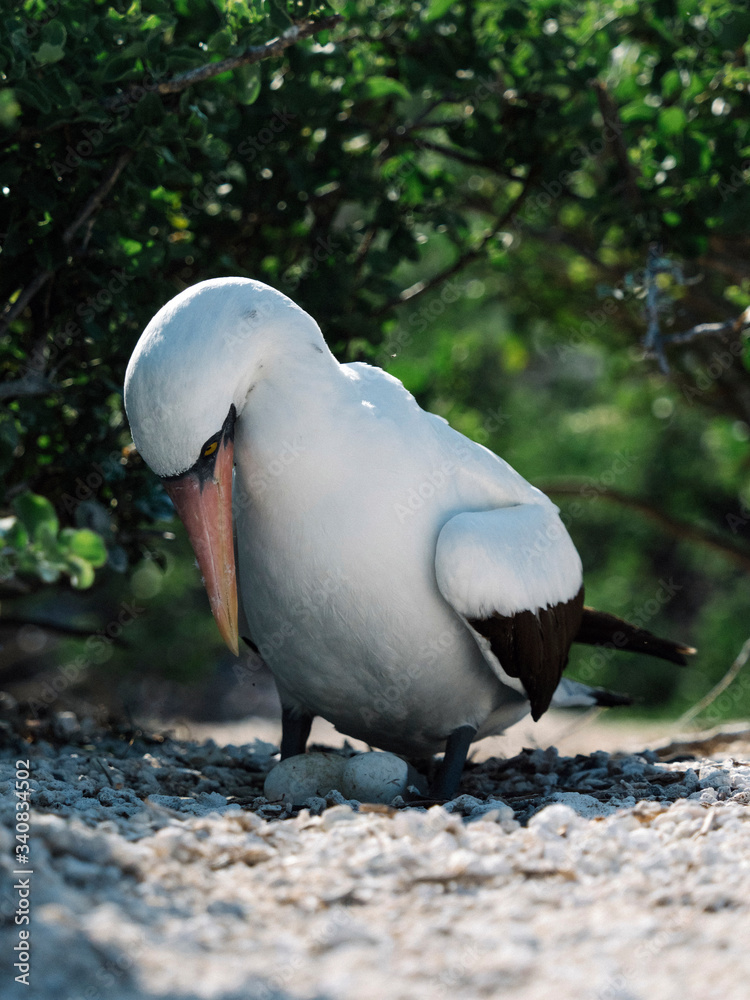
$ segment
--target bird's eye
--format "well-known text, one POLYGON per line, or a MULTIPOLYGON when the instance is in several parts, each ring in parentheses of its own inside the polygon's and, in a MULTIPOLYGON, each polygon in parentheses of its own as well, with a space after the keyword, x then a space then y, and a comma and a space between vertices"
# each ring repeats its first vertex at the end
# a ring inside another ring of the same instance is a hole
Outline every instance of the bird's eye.
POLYGON ((208 457, 212 455, 216 450, 218 446, 218 442, 214 441, 207 445, 204 449, 202 453, 203 457, 208 457))

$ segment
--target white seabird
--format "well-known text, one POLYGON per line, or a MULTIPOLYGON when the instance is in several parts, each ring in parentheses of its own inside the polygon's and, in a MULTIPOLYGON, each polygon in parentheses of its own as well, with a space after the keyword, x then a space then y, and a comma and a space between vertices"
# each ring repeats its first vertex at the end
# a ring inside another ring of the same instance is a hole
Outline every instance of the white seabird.
POLYGON ((283 710, 282 758, 303 751, 314 715, 322 715, 343 733, 412 759, 446 750, 432 793, 443 798, 455 792, 470 742, 503 730, 530 710, 536 719, 552 704, 613 704, 619 698, 561 678, 571 643, 608 641, 678 662, 691 650, 583 606, 582 563, 554 504, 499 457, 451 428, 444 419, 424 411, 396 378, 364 363, 338 364, 314 320, 286 296, 256 280, 229 278, 205 281, 183 291, 158 312, 139 339, 126 373, 125 402, 135 445, 147 464, 161 478, 190 536, 220 632, 236 654, 239 634, 259 650, 275 677, 283 710))

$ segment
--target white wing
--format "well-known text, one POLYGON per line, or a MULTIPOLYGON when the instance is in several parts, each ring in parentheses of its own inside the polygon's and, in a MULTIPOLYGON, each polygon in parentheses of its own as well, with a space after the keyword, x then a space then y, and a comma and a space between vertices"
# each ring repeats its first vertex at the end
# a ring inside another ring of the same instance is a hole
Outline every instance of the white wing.
POLYGON ((580 626, 583 604, 582 571, 580 559, 554 505, 549 501, 505 507, 488 511, 460 513, 449 519, 440 532, 436 553, 436 580, 443 596, 477 634, 491 664, 505 684, 517 677, 531 702, 532 714, 537 719, 547 708, 567 662, 569 648, 580 626))

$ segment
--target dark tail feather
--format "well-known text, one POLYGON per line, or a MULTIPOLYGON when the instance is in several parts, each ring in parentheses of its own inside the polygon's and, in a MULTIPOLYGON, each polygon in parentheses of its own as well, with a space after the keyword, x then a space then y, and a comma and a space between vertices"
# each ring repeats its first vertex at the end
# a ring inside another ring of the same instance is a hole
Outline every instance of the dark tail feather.
POLYGON ((584 606, 580 628, 573 642, 594 645, 609 645, 617 649, 643 653, 667 660, 680 665, 687 665, 686 656, 694 654, 697 650, 684 644, 661 638, 614 615, 584 606))
POLYGON ((635 704, 635 699, 630 696, 600 688, 595 688, 591 693, 596 702, 596 705, 602 707, 610 707, 629 706, 635 704))

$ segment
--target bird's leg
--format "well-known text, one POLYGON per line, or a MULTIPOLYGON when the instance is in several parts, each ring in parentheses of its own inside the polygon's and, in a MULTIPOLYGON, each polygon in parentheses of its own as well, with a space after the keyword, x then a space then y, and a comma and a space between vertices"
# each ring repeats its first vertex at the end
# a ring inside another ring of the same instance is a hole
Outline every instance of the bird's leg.
POLYGON ((305 753, 306 743, 309 736, 314 716, 306 713, 296 713, 291 709, 282 706, 282 735, 280 751, 280 760, 305 753))
POLYGON ((468 751, 477 731, 473 726, 465 725, 454 730, 448 737, 444 757, 438 768, 437 774, 430 787, 428 794, 430 798, 448 800, 454 797, 457 793, 468 751))

